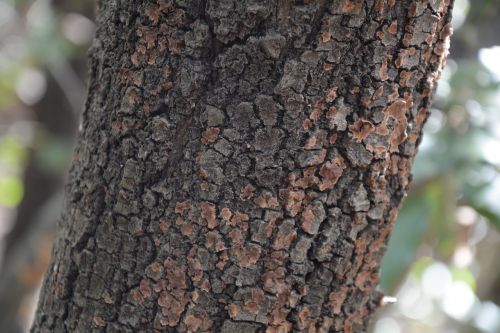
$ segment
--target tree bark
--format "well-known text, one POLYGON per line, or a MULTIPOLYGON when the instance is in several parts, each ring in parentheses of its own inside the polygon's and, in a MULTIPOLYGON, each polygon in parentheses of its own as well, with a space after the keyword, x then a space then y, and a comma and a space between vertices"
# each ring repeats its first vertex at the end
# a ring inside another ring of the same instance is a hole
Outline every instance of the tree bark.
POLYGON ((401 1, 366 1, 150 0, 146 1, 99 1, 98 31, 90 53, 91 65, 89 92, 66 195, 66 201, 47 276, 43 286, 32 332, 362 332, 381 299, 377 286, 379 264, 399 206, 410 181, 410 168, 428 111, 433 86, 444 63, 450 33, 451 0, 401 1))

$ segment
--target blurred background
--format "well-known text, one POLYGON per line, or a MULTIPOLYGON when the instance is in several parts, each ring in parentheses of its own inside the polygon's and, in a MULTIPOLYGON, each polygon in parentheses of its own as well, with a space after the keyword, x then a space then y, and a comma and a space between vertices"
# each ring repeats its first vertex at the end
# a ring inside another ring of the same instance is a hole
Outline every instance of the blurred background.
MULTIPOLYGON (((379 312, 371 328, 371 333, 500 333, 500 0, 456 0, 451 53, 440 81, 431 116, 426 125, 424 138, 413 169, 414 178, 412 188, 399 215, 381 271, 381 285, 386 294, 398 299, 379 312)), ((74 136, 85 95, 86 51, 91 42, 94 30, 94 0, 0 0, 0 333, 25 333, 29 327, 39 285, 49 258, 54 225, 60 213, 64 180, 71 156, 74 136)))

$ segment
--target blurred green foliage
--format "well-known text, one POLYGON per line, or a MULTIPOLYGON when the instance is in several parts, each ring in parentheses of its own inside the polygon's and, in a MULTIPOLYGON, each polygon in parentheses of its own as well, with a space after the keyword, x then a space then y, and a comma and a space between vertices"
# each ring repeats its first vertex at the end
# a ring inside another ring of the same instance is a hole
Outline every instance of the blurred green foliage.
POLYGON ((24 194, 24 188, 22 180, 19 176, 26 162, 27 152, 25 146, 14 137, 7 135, 0 138, 0 205, 9 208, 15 208, 21 201, 24 194))
POLYGON ((0 178, 0 205, 8 207, 13 207, 17 206, 20 202, 23 196, 24 191, 22 181, 18 178, 8 177, 0 178))
POLYGON ((0 139, 0 162, 2 165, 2 167, 12 171, 16 171, 25 164, 27 156, 26 150, 23 144, 18 140, 14 137, 7 135, 0 139))
MULTIPOLYGON (((36 160, 35 164, 45 172, 56 174, 64 171, 71 154, 72 144, 66 136, 55 133, 48 129, 38 109, 38 104, 46 98, 47 89, 59 89, 63 91, 67 100, 78 111, 81 107, 81 101, 74 97, 83 95, 83 87, 73 66, 76 59, 84 59, 92 35, 93 23, 80 13, 63 10, 58 1, 40 0, 0 0, 0 176, 4 181, 0 195, 0 206, 7 208, 14 208, 21 202, 23 194, 22 179, 28 157, 32 152, 36 160)), ((61 106, 62 100, 51 102, 56 110, 54 114, 66 112, 61 106)), ((87 6, 93 6, 92 1, 82 1, 76 8, 87 6)), ((63 5, 71 7, 70 2, 63 5)), ((73 124, 67 124, 68 129, 73 124)))

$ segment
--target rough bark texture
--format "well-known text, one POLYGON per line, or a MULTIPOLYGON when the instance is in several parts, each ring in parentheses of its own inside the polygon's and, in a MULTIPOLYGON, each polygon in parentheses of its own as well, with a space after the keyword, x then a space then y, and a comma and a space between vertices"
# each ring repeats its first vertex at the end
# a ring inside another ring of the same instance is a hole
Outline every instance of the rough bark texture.
POLYGON ((43 287, 32 332, 283 332, 362 332, 382 296, 376 291, 379 265, 397 210, 408 186, 411 164, 427 114, 433 86, 443 64, 450 34, 450 0, 402 1, 346 1, 170 0, 127 1, 100 1, 97 35, 91 51, 90 87, 83 123, 66 194, 66 204, 48 275, 43 287))

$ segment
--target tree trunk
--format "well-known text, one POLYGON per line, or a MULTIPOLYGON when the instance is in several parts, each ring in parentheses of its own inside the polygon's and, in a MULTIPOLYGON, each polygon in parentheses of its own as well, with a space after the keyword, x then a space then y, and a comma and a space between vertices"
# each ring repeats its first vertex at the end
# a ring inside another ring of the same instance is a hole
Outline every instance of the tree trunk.
POLYGON ((428 111, 433 86, 444 62, 450 33, 451 0, 399 1, 366 1, 150 0, 146 1, 99 1, 98 31, 91 52, 89 93, 66 195, 66 201, 46 281, 43 286, 32 332, 313 332, 361 332, 382 298, 377 289, 379 264, 399 206, 409 184, 411 164, 428 111))

